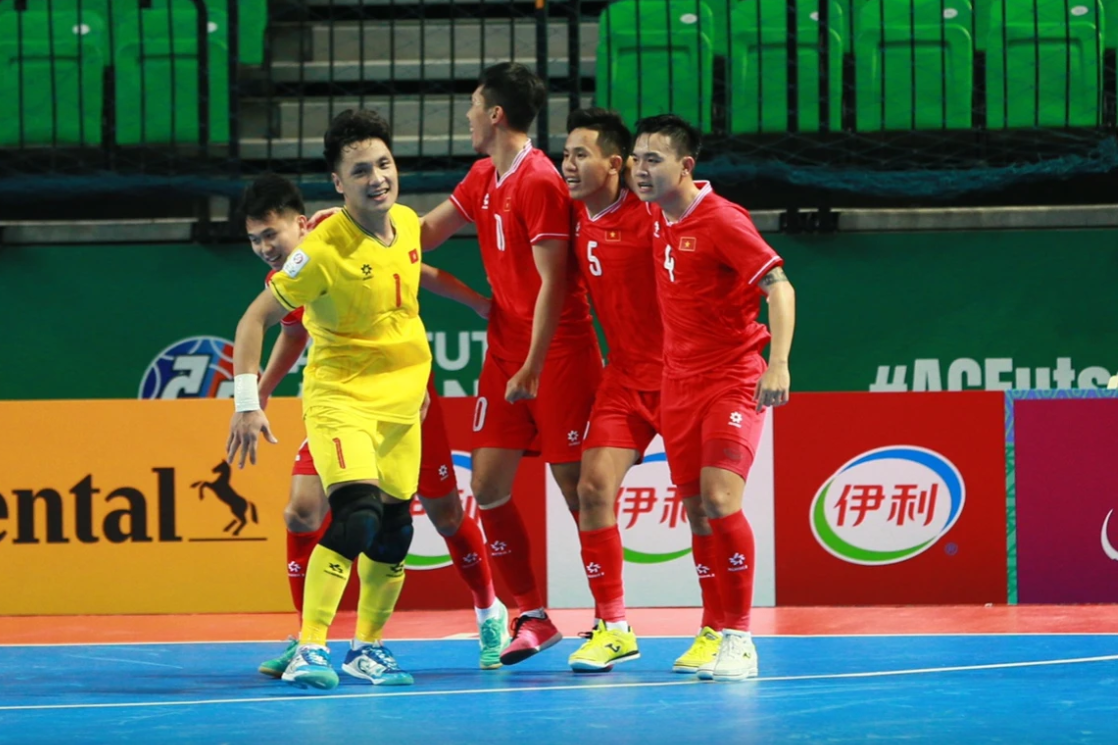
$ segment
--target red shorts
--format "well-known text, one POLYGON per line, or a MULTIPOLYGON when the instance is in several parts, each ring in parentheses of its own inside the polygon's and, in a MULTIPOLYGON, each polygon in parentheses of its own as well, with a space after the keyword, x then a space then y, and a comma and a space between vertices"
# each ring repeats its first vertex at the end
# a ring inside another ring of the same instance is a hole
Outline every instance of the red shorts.
POLYGON ((716 467, 736 473, 746 480, 756 453, 766 414, 757 412, 754 395, 759 379, 765 368, 764 360, 758 355, 747 367, 743 375, 739 368, 732 377, 719 373, 676 379, 665 378, 662 391, 662 432, 672 480, 685 496, 699 495, 701 468, 716 467))
POLYGON ((630 387, 606 366, 591 411, 583 450, 606 447, 636 450, 642 456, 652 440, 660 430, 660 391, 640 391, 630 387))
POLYGON ((547 463, 567 463, 580 461, 584 434, 602 372, 602 359, 596 342, 561 354, 548 356, 540 380, 537 398, 510 404, 505 399, 507 382, 521 367, 522 363, 502 360, 487 352, 479 379, 478 396, 473 423, 473 448, 496 448, 522 450, 529 454, 540 454, 547 463))
MULTIPOLYGON (((457 495, 457 482, 445 425, 445 418, 432 376, 428 383, 428 392, 431 398, 430 405, 422 426, 422 452, 419 478, 418 493, 425 497, 440 497, 452 493, 457 495)), ((291 475, 319 476, 306 439, 305 439, 296 456, 291 475)))

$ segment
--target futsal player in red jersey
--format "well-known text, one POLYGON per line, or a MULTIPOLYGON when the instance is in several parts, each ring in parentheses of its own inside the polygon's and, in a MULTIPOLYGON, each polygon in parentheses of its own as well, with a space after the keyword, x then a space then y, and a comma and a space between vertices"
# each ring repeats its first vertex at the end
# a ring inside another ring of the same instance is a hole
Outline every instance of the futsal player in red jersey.
MULTIPOLYGON (((507 643, 507 612, 496 597, 481 532, 476 520, 460 514, 453 530, 448 530, 445 517, 452 514, 451 503, 461 506, 440 399, 432 377, 428 384, 429 406, 421 428, 423 445, 418 495, 436 528, 447 542, 454 564, 473 595, 479 630, 482 669, 500 668, 499 654, 507 643)), ((287 178, 274 174, 263 174, 246 189, 243 200, 247 234, 254 253, 271 267, 266 282, 276 273, 310 230, 299 188, 287 178)), ((298 451, 293 465, 290 498, 283 514, 287 528, 287 567, 292 599, 298 613, 302 613, 305 574, 311 554, 329 523, 329 505, 306 440, 298 451)), ((258 385, 262 405, 301 357, 309 337, 302 323, 303 307, 284 317, 281 331, 258 385)), ((485 318, 490 302, 450 274, 424 264, 422 268, 421 287, 470 307, 485 318)), ((299 644, 292 640, 284 654, 261 664, 258 671, 275 678, 281 677, 299 644)))
POLYGON ((699 495, 714 534, 716 578, 724 609, 723 636, 716 660, 698 669, 700 679, 738 680, 757 675, 757 653, 749 632, 754 572, 754 537, 742 508, 745 483, 757 449, 766 408, 788 402, 790 383, 788 363, 794 329, 795 297, 778 254, 761 238, 747 211, 714 193, 709 183, 694 181, 693 174, 701 143, 700 132, 678 116, 667 114, 644 119, 637 125, 633 180, 639 197, 651 205, 657 286, 664 329, 664 374, 662 386, 661 415, 667 457, 673 480, 686 497, 699 495), (769 328, 757 321, 763 297, 769 304, 769 328), (760 352, 770 345, 768 365, 760 352))
POLYGON ((585 428, 603 365, 576 261, 569 260, 570 202, 565 182, 547 156, 533 146, 527 132, 547 97, 542 82, 522 64, 504 63, 485 69, 467 112, 474 149, 486 157, 476 162, 450 198, 423 218, 423 245, 426 251, 439 245, 468 222, 476 223, 482 258, 493 293, 488 332, 488 350, 482 367, 474 425, 472 490, 478 502, 492 562, 503 575, 520 608, 512 641, 500 659, 511 665, 555 644, 563 637, 545 612, 539 585, 529 562, 529 539, 511 491, 519 461, 526 452, 538 451, 548 464, 571 510, 577 517, 579 468, 585 428))

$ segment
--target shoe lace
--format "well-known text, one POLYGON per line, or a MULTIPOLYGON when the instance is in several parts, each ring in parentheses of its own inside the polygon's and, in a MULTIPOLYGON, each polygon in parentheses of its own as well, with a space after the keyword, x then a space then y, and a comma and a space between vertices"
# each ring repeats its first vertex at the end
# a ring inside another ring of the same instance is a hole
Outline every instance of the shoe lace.
POLYGON ((745 637, 737 634, 724 634, 722 642, 722 651, 728 656, 734 659, 744 656, 748 646, 748 642, 745 637))
POLYGON ((394 658, 389 650, 385 647, 372 647, 368 653, 377 663, 388 671, 394 671, 399 669, 398 663, 394 658))
POLYGON ((329 663, 325 655, 321 650, 313 649, 308 649, 303 652, 304 659, 314 665, 321 666, 328 666, 329 663))
POLYGON ((518 636, 522 627, 532 619, 526 615, 520 615, 515 620, 513 624, 512 637, 515 640, 518 636))
POLYGON ((499 619, 494 618, 485 620, 480 629, 480 638, 484 645, 491 646, 499 644, 501 640, 501 633, 502 631, 499 619))

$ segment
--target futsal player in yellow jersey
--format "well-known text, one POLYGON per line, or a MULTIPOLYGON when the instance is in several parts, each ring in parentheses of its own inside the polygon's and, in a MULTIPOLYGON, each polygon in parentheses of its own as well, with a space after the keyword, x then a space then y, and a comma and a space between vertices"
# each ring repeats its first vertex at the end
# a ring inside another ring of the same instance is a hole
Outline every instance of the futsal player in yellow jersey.
MULTIPOLYGON (((398 203, 398 174, 391 154, 389 124, 373 111, 345 111, 333 120, 324 138, 326 156, 337 191, 344 196, 345 210, 331 217, 306 238, 247 311, 237 328, 234 352, 236 412, 231 423, 227 458, 254 461, 258 436, 277 442, 258 400, 257 381, 264 331, 297 307, 304 307, 304 324, 314 344, 304 373, 303 408, 309 446, 331 506, 332 522, 312 554, 307 571, 300 647, 282 678, 301 687, 334 688, 338 682, 325 641, 355 560, 363 583, 376 581, 372 574, 376 564, 402 566, 413 535, 408 501, 417 489, 420 464, 421 420, 432 359, 418 305, 421 259, 418 215, 398 203)), ((359 617, 358 629, 342 670, 375 683, 400 682, 398 664, 380 643, 376 619, 359 617)), ((385 599, 384 618, 391 613, 399 588, 385 599)))

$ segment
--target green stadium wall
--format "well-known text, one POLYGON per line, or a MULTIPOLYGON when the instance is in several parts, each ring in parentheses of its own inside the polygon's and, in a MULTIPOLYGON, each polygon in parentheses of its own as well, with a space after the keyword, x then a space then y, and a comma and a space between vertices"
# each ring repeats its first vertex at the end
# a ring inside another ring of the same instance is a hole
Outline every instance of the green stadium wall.
MULTIPOLYGON (((792 366, 793 391, 940 390, 1103 387, 1118 368, 1118 327, 1112 312, 1118 277, 1118 230, 1044 230, 1012 231, 834 234, 829 236, 767 236, 783 257, 798 294, 798 319, 792 366)), ((163 349, 182 339, 201 335, 232 339, 238 318, 263 283, 265 268, 245 246, 156 245, 7 247, 0 251, 0 292, 10 319, 0 358, 0 400, 135 398, 146 370, 163 349)), ((432 343, 440 390, 446 395, 473 395, 484 351, 484 320, 454 304, 425 292, 422 307, 432 343)), ((484 292, 488 289, 474 240, 460 238, 425 258, 484 292)), ((298 375, 289 375, 275 395, 297 395, 298 375)))

